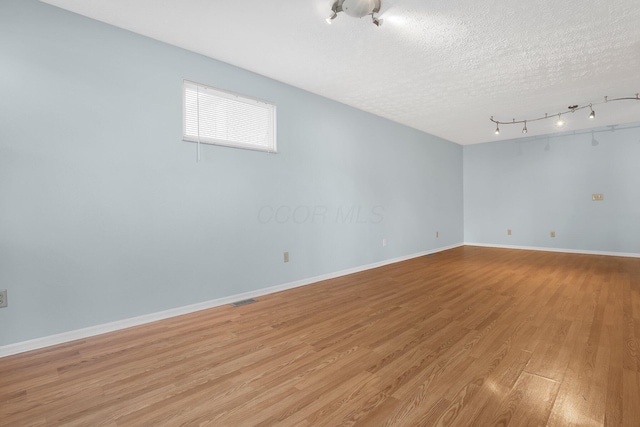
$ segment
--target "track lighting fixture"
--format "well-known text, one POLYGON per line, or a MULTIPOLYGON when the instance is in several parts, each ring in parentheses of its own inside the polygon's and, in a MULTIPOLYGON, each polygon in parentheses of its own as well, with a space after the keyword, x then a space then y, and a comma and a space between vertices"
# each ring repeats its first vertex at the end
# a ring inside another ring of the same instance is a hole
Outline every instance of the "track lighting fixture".
POLYGON ((490 117, 490 121, 496 124, 495 134, 499 136, 500 132, 499 125, 504 124, 524 124, 522 131, 523 134, 528 133, 527 122, 534 122, 556 117, 555 126, 558 128, 562 128, 566 123, 563 115, 587 108, 590 109, 589 119, 595 119, 596 115, 593 105, 598 105, 616 101, 631 100, 640 101, 640 94, 636 93, 634 97, 625 97, 610 99, 608 97, 604 97, 604 102, 592 103, 581 106, 577 105, 570 105, 567 111, 552 115, 545 114, 544 117, 529 119, 518 120, 514 119, 510 122, 497 120, 492 116, 490 117))
POLYGON ((327 23, 331 24, 332 22, 337 16, 340 11, 352 17, 361 18, 368 15, 371 15, 373 24, 379 27, 383 24, 383 20, 376 17, 375 14, 379 13, 381 5, 381 0, 336 0, 331 7, 332 15, 326 19, 327 23))

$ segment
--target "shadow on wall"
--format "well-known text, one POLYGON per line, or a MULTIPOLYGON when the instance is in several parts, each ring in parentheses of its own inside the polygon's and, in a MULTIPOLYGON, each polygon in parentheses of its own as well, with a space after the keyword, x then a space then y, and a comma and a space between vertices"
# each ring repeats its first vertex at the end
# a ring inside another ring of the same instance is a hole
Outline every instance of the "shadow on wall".
MULTIPOLYGON (((556 143, 568 138, 583 135, 587 137, 590 142, 591 146, 596 147, 600 145, 600 140, 598 139, 598 135, 606 134, 635 129, 640 129, 640 124, 631 124, 627 125, 610 125, 605 127, 588 130, 570 131, 557 134, 536 136, 527 138, 522 138, 515 141, 518 148, 518 155, 523 155, 524 151, 523 146, 540 141, 544 141, 544 151, 551 151, 552 147, 552 143, 556 143)), ((640 139, 638 141, 640 144, 640 139)))

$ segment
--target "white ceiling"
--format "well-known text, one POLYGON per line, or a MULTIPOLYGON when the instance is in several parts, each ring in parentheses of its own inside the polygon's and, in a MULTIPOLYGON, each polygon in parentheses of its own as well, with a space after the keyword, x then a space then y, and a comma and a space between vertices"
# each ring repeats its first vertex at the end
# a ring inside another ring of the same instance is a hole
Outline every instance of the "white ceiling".
MULTIPOLYGON (((461 144, 468 144, 522 137, 521 125, 501 125, 501 135, 494 135, 495 125, 489 121, 490 115, 501 121, 528 119, 565 111, 569 105, 602 102, 605 97, 635 96, 640 90, 640 0, 538 0, 382 0, 380 17, 385 21, 379 28, 372 24, 370 17, 359 19, 340 13, 330 26, 324 19, 330 15, 332 0, 43 0, 53 5, 223 61, 461 144)), ((621 101, 595 107, 597 114, 596 121, 587 120, 588 109, 568 115, 564 131, 640 121, 640 101, 621 101)), ((551 119, 529 124, 528 136, 557 132, 551 119)))

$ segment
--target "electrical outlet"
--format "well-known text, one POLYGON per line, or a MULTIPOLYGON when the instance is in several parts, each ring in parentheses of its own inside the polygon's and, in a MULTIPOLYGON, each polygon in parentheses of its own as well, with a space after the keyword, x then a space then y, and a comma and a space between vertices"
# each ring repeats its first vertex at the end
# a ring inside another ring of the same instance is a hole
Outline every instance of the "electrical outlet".
POLYGON ((387 244, 387 240, 388 239, 384 238, 382 240, 382 245, 384 248, 387 244))
POLYGON ((6 307, 8 306, 7 295, 7 290, 0 290, 0 308, 6 307))
POLYGON ((289 252, 287 251, 288 252, 284 252, 284 262, 287 263, 289 262, 289 252))
POLYGON ((436 231, 436 238, 439 238, 439 231, 436 231))
POLYGON ((604 198, 603 194, 592 194, 592 201, 603 201, 604 199, 604 198))
POLYGON ((551 231, 550 233, 550 237, 553 238, 557 237, 556 236, 556 235, 555 231, 551 231))
POLYGON ((510 229, 507 230, 507 235, 510 235, 508 236, 512 235, 512 230, 510 229))

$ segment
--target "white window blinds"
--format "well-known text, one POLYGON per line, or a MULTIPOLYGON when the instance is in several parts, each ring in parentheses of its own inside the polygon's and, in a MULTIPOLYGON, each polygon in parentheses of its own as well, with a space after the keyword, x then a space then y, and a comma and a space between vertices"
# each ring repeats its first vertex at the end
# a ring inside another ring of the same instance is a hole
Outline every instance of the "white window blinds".
POLYGON ((188 141, 206 143, 271 152, 276 152, 276 106, 273 104, 212 88, 185 80, 183 84, 183 140, 188 141))

